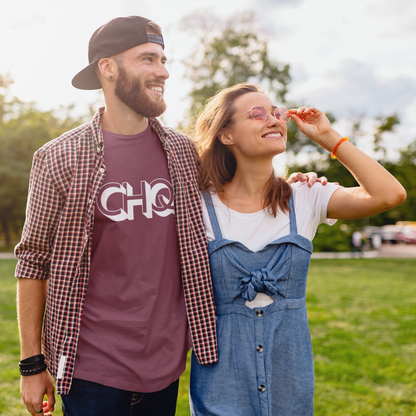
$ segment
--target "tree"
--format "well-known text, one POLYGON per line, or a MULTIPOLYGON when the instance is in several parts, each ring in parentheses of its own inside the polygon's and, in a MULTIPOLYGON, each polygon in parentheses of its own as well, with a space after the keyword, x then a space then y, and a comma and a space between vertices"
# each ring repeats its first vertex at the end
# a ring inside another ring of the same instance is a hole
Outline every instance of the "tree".
POLYGON ((405 188, 407 193, 407 198, 405 203, 391 211, 379 215, 385 223, 390 222, 395 222, 399 220, 404 221, 416 221, 416 213, 415 209, 416 205, 416 139, 405 148, 405 149, 400 152, 400 157, 397 163, 389 161, 385 163, 384 167, 395 176, 405 188))
MULTIPOLYGON (((4 235, 7 246, 11 246, 12 234, 19 232, 24 222, 26 201, 28 190, 28 181, 33 153, 46 142, 60 135, 64 132, 80 124, 81 120, 67 116, 63 119, 55 116, 52 111, 39 111, 33 102, 23 102, 10 94, 10 87, 14 81, 8 76, 0 76, 0 209, 0 229, 4 235)), ((68 114, 71 107, 66 110, 68 114)))
POLYGON ((270 59, 267 41, 255 34, 253 29, 255 24, 253 12, 247 12, 233 17, 232 21, 224 21, 211 15, 193 14, 184 18, 183 21, 187 23, 186 29, 196 35, 198 39, 198 45, 188 59, 184 62, 187 68, 186 77, 193 82, 193 87, 189 95, 191 99, 190 116, 194 116, 200 112, 207 99, 214 95, 217 91, 241 82, 253 82, 259 84, 273 95, 280 102, 284 103, 288 85, 290 81, 289 65, 276 62, 270 59), (193 26, 189 26, 188 22, 193 22, 193 26))
POLYGON ((379 117, 375 120, 377 120, 378 124, 376 128, 376 132, 374 135, 374 151, 380 154, 381 152, 381 157, 378 158, 380 162, 386 161, 387 151, 384 145, 383 140, 383 134, 386 132, 390 132, 394 131, 394 127, 400 123, 399 116, 395 113, 388 116, 383 117, 379 117))
MULTIPOLYGON (((299 107, 295 102, 286 102, 286 96, 291 78, 289 64, 272 60, 269 55, 268 44, 263 31, 256 26, 256 20, 253 12, 244 12, 225 21, 208 13, 195 13, 185 17, 183 23, 185 30, 192 33, 198 40, 197 46, 185 62, 186 69, 186 77, 193 82, 193 87, 189 95, 191 102, 189 113, 190 123, 185 122, 179 128, 184 128, 188 125, 187 131, 192 132, 193 122, 197 115, 201 112, 206 101, 221 89, 243 82, 250 82, 260 85, 278 105, 283 105, 289 108, 299 107)), ((296 155, 301 152, 310 152, 314 154, 324 153, 323 149, 300 132, 293 121, 288 126, 288 156, 294 160, 296 155)), ((336 119, 329 112, 327 115, 332 122, 336 119)))

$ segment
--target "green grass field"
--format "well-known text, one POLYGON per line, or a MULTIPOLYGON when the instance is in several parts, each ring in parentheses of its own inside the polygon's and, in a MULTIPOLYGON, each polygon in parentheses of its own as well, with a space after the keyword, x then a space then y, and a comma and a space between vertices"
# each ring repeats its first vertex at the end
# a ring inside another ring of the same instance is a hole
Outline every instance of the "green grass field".
MULTIPOLYGON (((335 259, 331 260, 312 260, 309 274, 307 302, 315 360, 316 383, 315 402, 315 416, 347 416, 351 415, 370 416, 387 416, 416 415, 416 259, 335 259)), ((0 320, 1 324, 0 339, 0 414, 11 416, 28 414, 20 399, 18 363, 19 359, 19 348, 15 307, 15 280, 13 276, 15 260, 0 260, 0 320)), ((188 394, 189 366, 181 378, 177 410, 177 416, 189 416, 188 394)), ((55 415, 62 415, 59 398, 55 415)))

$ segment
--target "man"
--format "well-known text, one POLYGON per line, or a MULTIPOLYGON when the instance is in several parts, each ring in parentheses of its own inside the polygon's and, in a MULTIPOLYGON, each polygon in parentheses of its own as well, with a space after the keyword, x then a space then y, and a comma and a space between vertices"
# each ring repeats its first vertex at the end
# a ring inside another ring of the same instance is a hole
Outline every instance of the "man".
POLYGON ((352 253, 358 253, 358 255, 362 254, 362 247, 363 243, 362 241, 363 237, 361 232, 357 229, 356 228, 352 235, 352 239, 351 243, 352 247, 352 253))
POLYGON ((89 45, 89 65, 73 78, 73 86, 82 89, 103 89, 106 105, 98 111, 93 120, 48 143, 35 153, 31 174, 26 220, 21 241, 16 248, 18 287, 18 315, 21 343, 21 395, 30 414, 50 414, 55 404, 53 376, 66 416, 91 415, 174 415, 175 411, 179 377, 185 367, 187 353, 192 345, 200 363, 207 364, 217 361, 215 318, 204 227, 197 184, 197 158, 193 144, 187 137, 169 128, 165 128, 154 118, 166 111, 163 96, 165 81, 169 76, 165 66, 164 43, 160 28, 148 19, 133 16, 113 19, 92 34, 89 45), (48 400, 42 403, 45 393, 48 400))
POLYGON ((114 19, 101 27, 92 36, 89 46, 89 65, 73 78, 73 86, 83 89, 103 88, 106 104, 90 122, 47 144, 35 154, 30 183, 27 217, 21 243, 17 246, 18 308, 22 353, 22 396, 30 414, 41 413, 43 394, 48 394, 48 409, 53 409, 53 382, 47 371, 33 374, 43 369, 41 338, 42 319, 46 302, 42 344, 47 368, 56 381, 57 393, 62 394, 66 414, 128 415, 132 406, 132 414, 167 415, 175 413, 178 379, 185 367, 187 350, 191 347, 186 316, 188 312, 194 347, 203 363, 216 361, 215 322, 202 216, 198 210, 199 196, 196 184, 197 165, 192 143, 183 135, 163 127, 153 118, 163 113, 166 107, 163 98, 164 84, 169 75, 165 67, 164 42, 159 28, 145 18, 133 16, 114 19))

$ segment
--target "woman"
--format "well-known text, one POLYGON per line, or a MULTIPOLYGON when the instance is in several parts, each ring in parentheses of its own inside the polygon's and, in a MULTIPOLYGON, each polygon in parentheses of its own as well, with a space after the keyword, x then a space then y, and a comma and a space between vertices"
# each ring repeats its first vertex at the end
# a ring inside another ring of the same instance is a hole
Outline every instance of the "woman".
POLYGON ((313 106, 289 110, 276 108, 268 97, 256 85, 240 84, 218 93, 207 105, 197 122, 195 135, 200 147, 201 165, 200 186, 203 192, 203 205, 216 305, 219 360, 214 364, 200 366, 192 356, 190 396, 192 415, 234 415, 305 416, 313 414, 314 373, 312 352, 305 303, 306 280, 312 248, 311 241, 320 222, 334 223, 334 219, 354 219, 373 215, 401 204, 406 198, 405 191, 398 181, 376 162, 355 147, 333 129, 325 115, 313 106), (305 135, 330 152, 353 174, 360 186, 355 188, 344 188, 333 184, 308 186, 304 183, 288 184, 286 180, 275 176, 272 164, 272 158, 286 150, 287 129, 286 124, 291 118, 305 135))

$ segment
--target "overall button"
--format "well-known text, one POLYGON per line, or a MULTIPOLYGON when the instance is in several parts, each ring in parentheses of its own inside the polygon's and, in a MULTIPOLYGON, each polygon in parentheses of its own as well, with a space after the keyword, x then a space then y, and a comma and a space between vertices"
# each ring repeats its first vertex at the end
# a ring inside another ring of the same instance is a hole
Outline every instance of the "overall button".
POLYGON ((260 392, 265 392, 266 388, 266 386, 264 385, 260 385, 259 384, 258 389, 260 392))
POLYGON ((262 351, 263 353, 263 346, 262 345, 258 345, 256 348, 257 352, 261 353, 262 351))
POLYGON ((256 313, 257 316, 260 317, 263 315, 263 311, 261 310, 257 310, 256 313))

